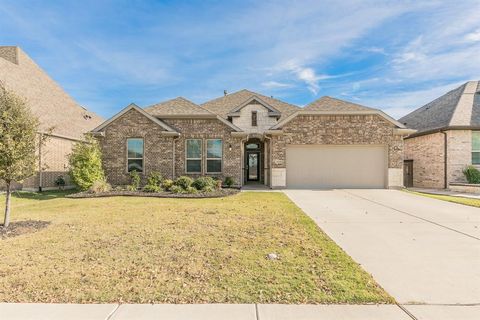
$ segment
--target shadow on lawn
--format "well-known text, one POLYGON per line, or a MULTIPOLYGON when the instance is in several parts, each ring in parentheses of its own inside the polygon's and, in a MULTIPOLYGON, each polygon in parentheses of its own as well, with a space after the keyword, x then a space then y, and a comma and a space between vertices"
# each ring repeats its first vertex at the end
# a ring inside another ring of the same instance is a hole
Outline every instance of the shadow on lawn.
POLYGON ((76 192, 78 191, 74 189, 70 189, 68 190, 54 190, 50 191, 34 192, 16 191, 12 192, 12 197, 21 199, 38 200, 51 200, 59 198, 64 198, 66 195, 71 194, 76 192))

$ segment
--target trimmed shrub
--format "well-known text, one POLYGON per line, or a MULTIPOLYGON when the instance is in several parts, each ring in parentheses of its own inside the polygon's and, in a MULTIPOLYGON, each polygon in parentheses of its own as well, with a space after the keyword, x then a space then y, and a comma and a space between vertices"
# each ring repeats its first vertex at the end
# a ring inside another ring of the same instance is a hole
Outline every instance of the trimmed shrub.
POLYGON ((172 186, 174 186, 174 181, 170 179, 167 179, 163 180, 162 184, 162 188, 167 191, 171 191, 172 186))
POLYGON ((57 185, 60 189, 64 189, 63 188, 66 184, 66 182, 63 176, 61 175, 59 175, 55 180, 55 182, 54 180, 56 187, 57 185))
POLYGON ((231 177, 226 177, 224 181, 224 183, 227 187, 231 187, 233 186, 235 182, 233 178, 231 177))
POLYGON ((158 192, 162 191, 161 185, 162 179, 162 177, 160 173, 155 171, 150 173, 147 179, 147 183, 143 189, 144 192, 158 192))
POLYGON ((130 174, 131 184, 126 188, 130 191, 137 191, 140 186, 140 183, 141 179, 139 173, 136 171, 131 171, 130 174))
POLYGON ((174 193, 183 193, 184 191, 185 190, 181 187, 176 185, 173 185, 170 189, 171 192, 174 193))
POLYGON ((198 190, 202 191, 203 190, 208 186, 213 187, 216 185, 216 181, 211 177, 207 176, 203 176, 198 178, 193 181, 192 186, 198 190))
POLYGON ((467 166, 463 171, 463 175, 464 174, 468 182, 468 183, 475 184, 479 184, 480 182, 480 171, 476 168, 474 166, 470 165, 471 166, 467 166))
POLYGON ((69 156, 70 169, 69 173, 72 182, 82 190, 87 190, 92 186, 94 182, 105 180, 105 175, 102 166, 102 160, 101 162, 102 155, 98 141, 90 135, 85 136, 86 141, 78 142, 74 144, 72 152, 69 156))
POLYGON ((191 186, 189 187, 184 191, 189 194, 194 194, 198 193, 198 190, 194 187, 191 186))
POLYGON ((91 193, 98 194, 96 193, 108 192, 112 190, 112 189, 111 185, 104 180, 97 180, 90 186, 89 191, 91 193))
POLYGON ((178 178, 177 178, 174 184, 177 186, 181 187, 184 191, 185 190, 192 185, 193 181, 192 178, 191 178, 187 176, 182 176, 178 178))

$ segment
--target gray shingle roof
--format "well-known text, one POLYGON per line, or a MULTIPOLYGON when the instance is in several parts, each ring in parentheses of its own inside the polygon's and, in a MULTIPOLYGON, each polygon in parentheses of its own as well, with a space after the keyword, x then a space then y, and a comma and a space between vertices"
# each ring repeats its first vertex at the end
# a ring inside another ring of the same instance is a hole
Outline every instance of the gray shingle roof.
POLYGON ((327 96, 323 96, 304 107, 304 110, 313 111, 369 111, 376 110, 371 108, 361 105, 346 101, 334 98, 327 96))
POLYGON ((398 121, 410 128, 417 129, 418 133, 452 126, 476 126, 480 125, 480 104, 479 97, 480 85, 480 81, 470 81, 436 99, 403 117, 398 121))
POLYGON ((256 96, 269 105, 281 113, 280 120, 299 110, 300 108, 296 106, 271 97, 265 96, 245 89, 243 90, 229 94, 225 96, 211 100, 201 104, 201 107, 224 118, 227 118, 227 114, 237 107, 251 98, 256 96))
POLYGON ((173 99, 150 106, 144 109, 145 111, 152 115, 159 117, 164 116, 168 116, 179 115, 183 116, 192 115, 212 115, 212 113, 204 109, 192 102, 182 97, 178 97, 173 99))

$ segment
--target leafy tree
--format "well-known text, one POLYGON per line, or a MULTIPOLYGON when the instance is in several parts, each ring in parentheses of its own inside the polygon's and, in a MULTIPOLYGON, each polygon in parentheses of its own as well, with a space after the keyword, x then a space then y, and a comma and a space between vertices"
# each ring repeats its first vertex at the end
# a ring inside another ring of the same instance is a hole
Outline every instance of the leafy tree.
POLYGON ((8 228, 10 220, 11 184, 15 181, 20 182, 34 174, 36 169, 37 159, 36 151, 37 143, 43 143, 42 139, 39 140, 37 135, 39 127, 39 121, 31 112, 24 100, 11 91, 6 89, 0 82, 0 180, 3 180, 6 186, 6 198, 4 222, 3 227, 8 228))
POLYGON ((78 186, 82 191, 87 190, 97 181, 105 181, 105 175, 102 166, 101 158, 102 158, 100 147, 98 141, 90 135, 85 135, 85 141, 75 143, 73 147, 72 152, 69 156, 70 169, 69 174, 73 183, 78 186))

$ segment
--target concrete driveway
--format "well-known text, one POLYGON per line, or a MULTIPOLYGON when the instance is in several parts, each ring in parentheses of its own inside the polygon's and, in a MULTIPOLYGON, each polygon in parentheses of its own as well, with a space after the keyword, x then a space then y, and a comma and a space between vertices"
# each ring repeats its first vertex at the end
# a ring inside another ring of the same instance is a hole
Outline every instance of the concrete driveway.
POLYGON ((355 260, 376 279, 378 283, 400 303, 408 305, 419 304, 439 305, 476 304, 476 313, 480 304, 480 209, 451 203, 394 190, 285 190, 284 192, 301 208, 339 245, 355 260))

